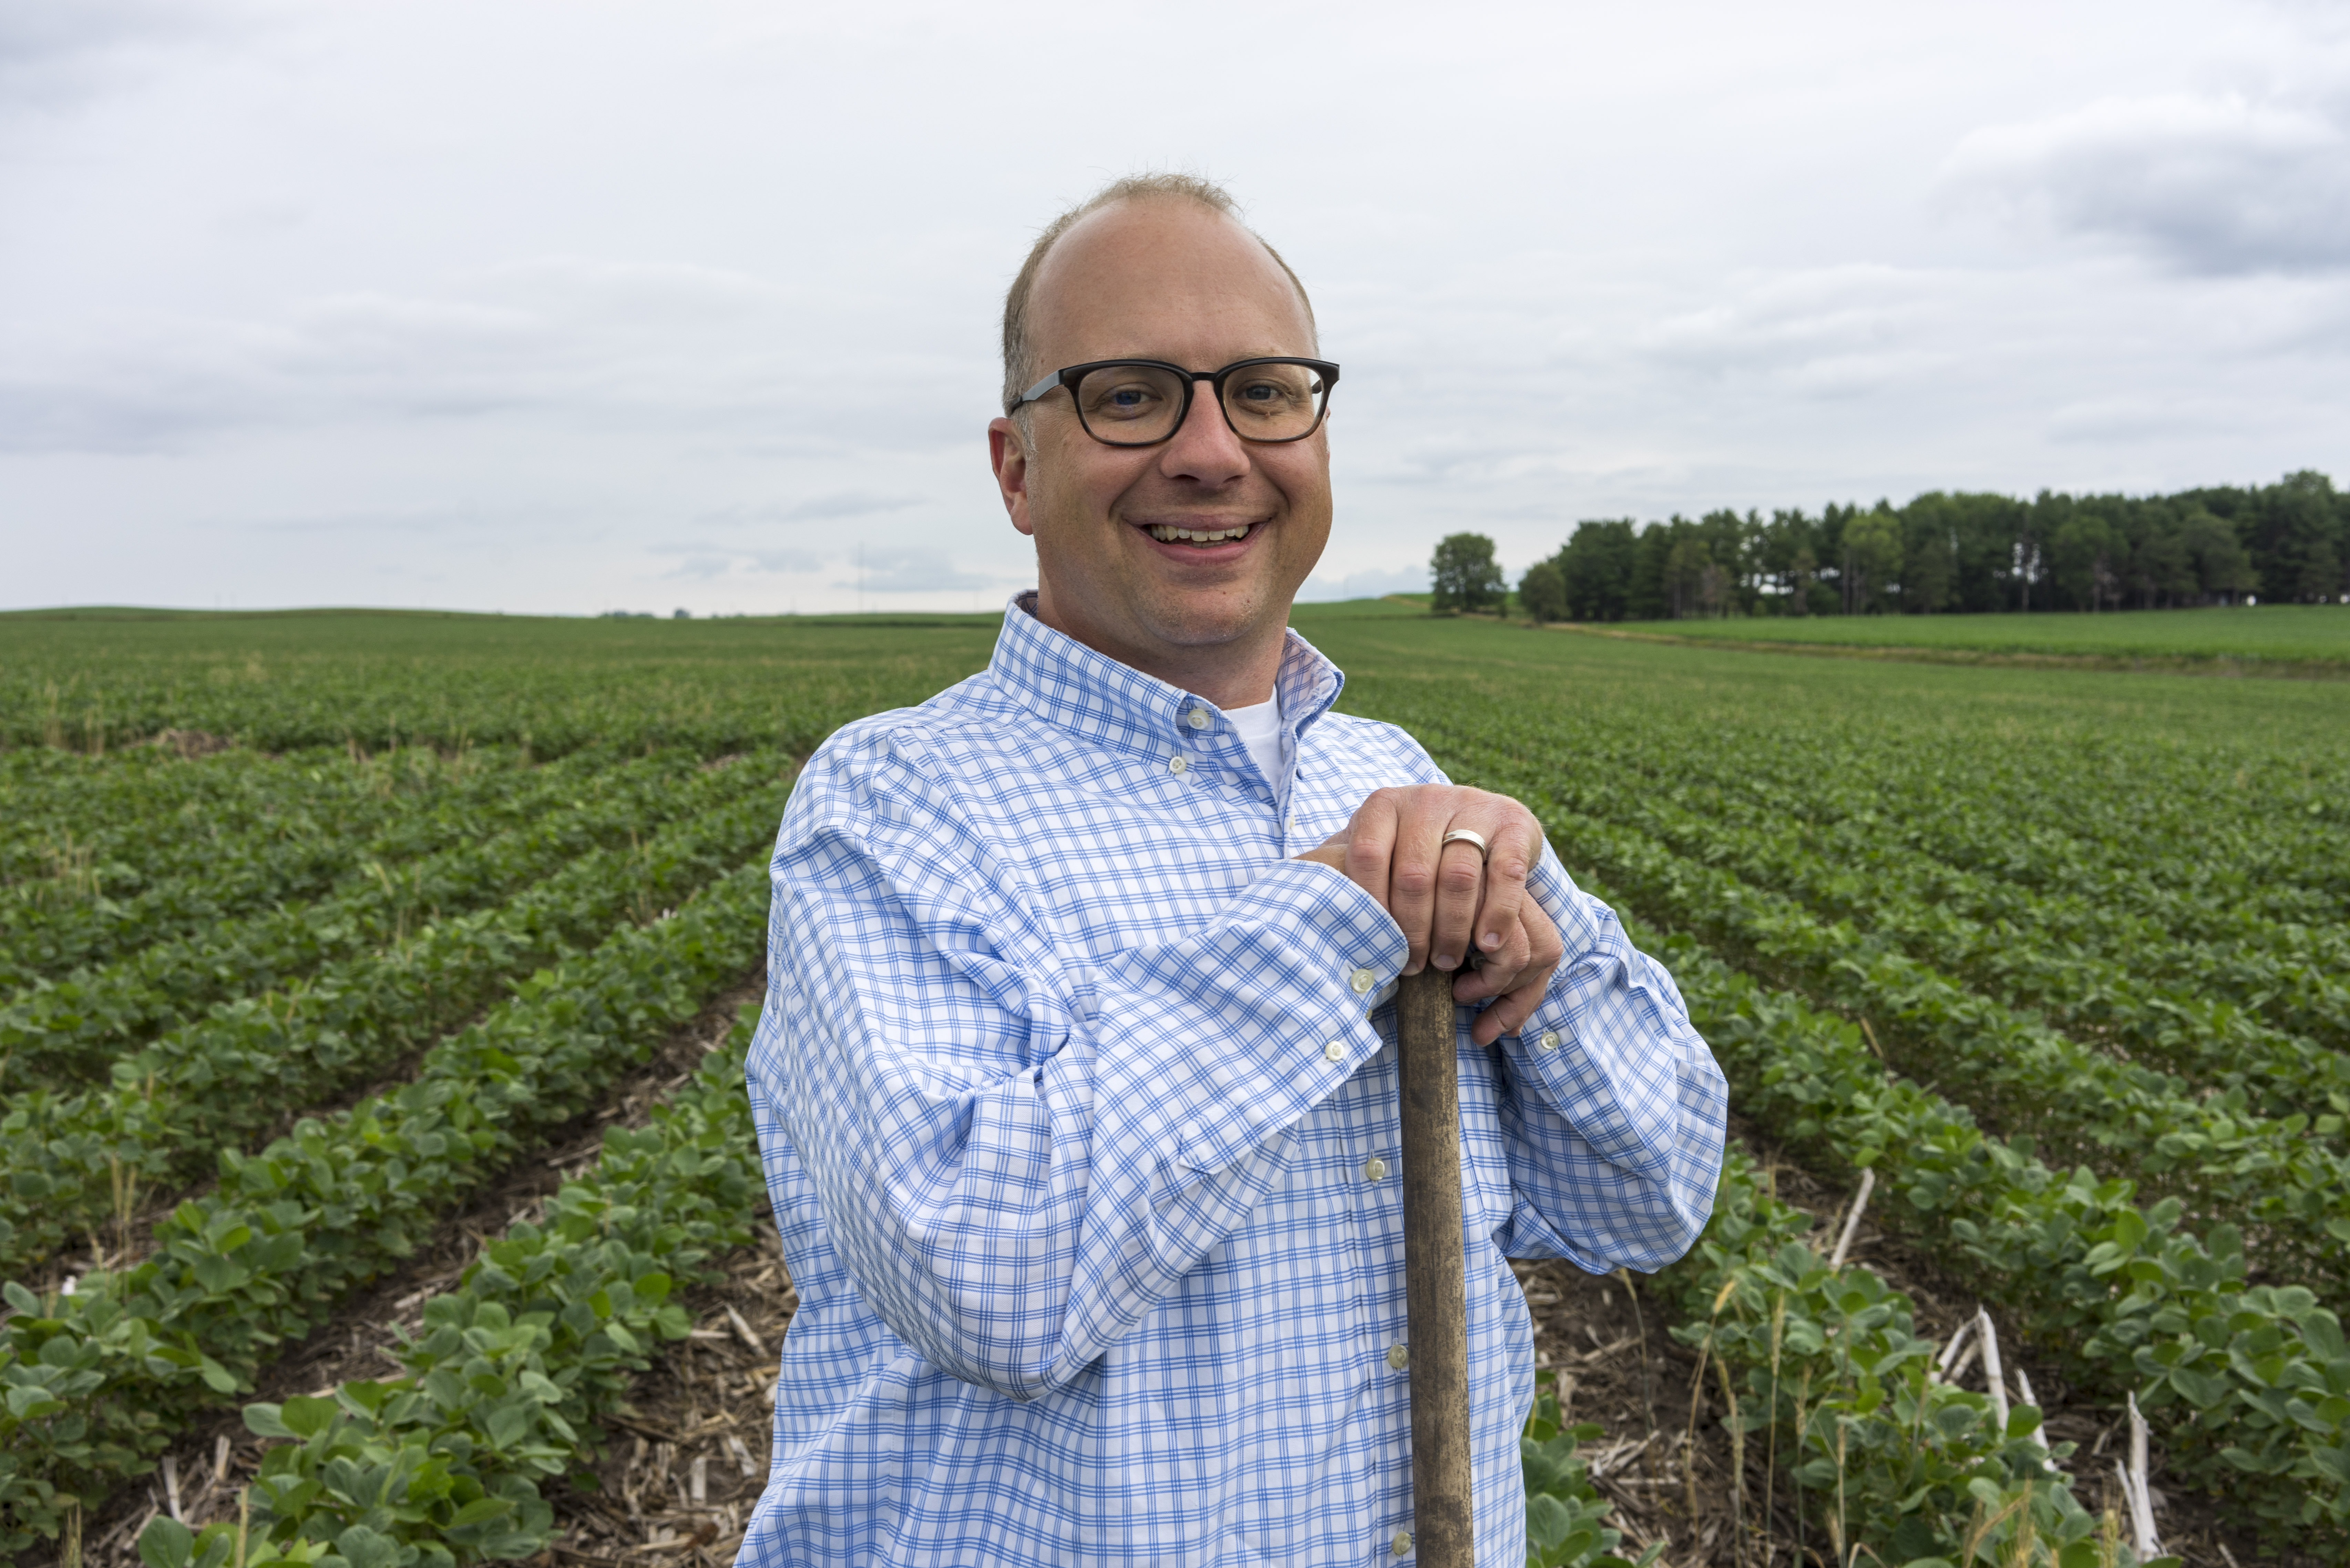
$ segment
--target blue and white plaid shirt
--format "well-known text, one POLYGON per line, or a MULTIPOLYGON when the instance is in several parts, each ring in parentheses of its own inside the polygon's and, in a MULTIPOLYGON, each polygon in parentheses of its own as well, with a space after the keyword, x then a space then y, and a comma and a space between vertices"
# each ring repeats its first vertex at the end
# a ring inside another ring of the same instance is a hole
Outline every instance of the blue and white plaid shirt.
MULTIPOLYGON (((1010 607, 990 668, 920 706, 851 723, 818 750, 790 798, 775 857, 770 990, 747 1069, 770 1189, 799 1305, 783 1349, 771 1476, 738 1556, 745 1564, 1388 1564, 1409 1555, 1411 1518, 1393 986, 1406 943, 1380 905, 1331 868, 1289 858, 1342 827, 1371 790, 1443 777, 1419 746, 1395 727, 1331 712, 1340 672, 1293 632, 1278 678, 1290 776, 1265 779, 1215 705, 1095 652, 1037 622, 1023 599, 1010 607)), ((1672 981, 1546 854, 1533 889, 1565 937, 1566 959, 1525 1031, 1488 1050, 1459 1037, 1480 1562, 1518 1568, 1525 1547, 1517 1434, 1532 1394, 1531 1324, 1507 1257, 1563 1256, 1589 1270, 1656 1267, 1685 1251, 1708 1217, 1724 1137, 1725 1085, 1672 981)))

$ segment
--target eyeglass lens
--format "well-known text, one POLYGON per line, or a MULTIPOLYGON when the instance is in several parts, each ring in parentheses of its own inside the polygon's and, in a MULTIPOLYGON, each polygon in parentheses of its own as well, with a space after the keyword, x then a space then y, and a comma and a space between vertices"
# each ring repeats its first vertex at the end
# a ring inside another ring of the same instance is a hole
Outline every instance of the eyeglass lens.
MULTIPOLYGON (((1185 378, 1162 367, 1146 364, 1118 364, 1097 368, 1081 378, 1075 390, 1077 410, 1088 431, 1097 439, 1116 444, 1150 444, 1171 436, 1184 409, 1185 378)), ((1312 432, 1320 417, 1326 392, 1321 374, 1307 365, 1271 361, 1234 370, 1222 384, 1222 405, 1232 429, 1245 439, 1262 441, 1293 441, 1312 432)))

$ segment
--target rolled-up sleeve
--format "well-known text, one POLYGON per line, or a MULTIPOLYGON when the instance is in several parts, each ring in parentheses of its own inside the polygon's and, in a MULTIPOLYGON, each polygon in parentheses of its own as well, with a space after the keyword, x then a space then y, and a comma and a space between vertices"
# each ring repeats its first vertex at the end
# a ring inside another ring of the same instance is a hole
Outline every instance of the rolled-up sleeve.
POLYGON ((1334 870, 1293 860, 1268 865, 1206 928, 1181 940, 1075 959, 1031 894, 1030 871, 972 831, 912 735, 873 735, 818 755, 795 788, 775 858, 770 991, 752 1070, 813 1185, 835 1248, 875 1315, 931 1363, 965 1381, 1024 1401, 1066 1386, 1121 1338, 1252 1212, 1287 1164, 1294 1127, 1381 1047, 1363 998, 1393 979, 1406 954, 1401 936, 1380 905, 1334 870))

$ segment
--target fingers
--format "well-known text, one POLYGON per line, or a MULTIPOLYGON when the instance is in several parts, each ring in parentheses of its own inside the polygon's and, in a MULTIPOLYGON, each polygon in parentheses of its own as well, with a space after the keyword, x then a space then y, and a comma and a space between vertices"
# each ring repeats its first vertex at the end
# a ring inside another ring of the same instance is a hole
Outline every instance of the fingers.
POLYGON ((1449 815, 1441 785, 1378 790, 1362 804, 1351 824, 1347 874, 1384 904, 1407 940, 1408 953, 1403 974, 1417 973, 1427 964, 1438 897, 1438 870, 1442 858, 1438 842, 1449 815))
POLYGON ((1461 840, 1444 845, 1440 841, 1429 945, 1430 963, 1441 970, 1457 970, 1462 965, 1471 941, 1485 876, 1483 858, 1474 845, 1461 840))
POLYGON ((1539 824, 1527 808, 1505 797, 1488 797, 1502 808, 1500 824, 1488 836, 1489 851, 1482 868, 1481 895, 1474 923, 1479 949, 1492 958, 1527 902, 1526 883, 1541 854, 1542 839, 1539 824))
POLYGON ((1479 1045, 1490 1046, 1504 1035, 1518 1033, 1542 1002, 1547 982, 1547 972, 1541 981, 1527 984, 1507 993, 1481 1012, 1471 1025, 1471 1040, 1479 1045))
MULTIPOLYGON (((1399 790, 1380 790, 1367 798, 1349 823, 1344 868, 1347 877, 1394 913, 1390 889, 1390 861, 1399 829, 1399 790)), ((1411 934, 1409 927, 1405 928, 1408 940, 1411 934)))
POLYGON ((1540 906, 1530 899, 1523 903, 1521 919, 1479 971, 1465 971, 1455 981, 1454 999, 1466 1005, 1494 997, 1471 1026, 1471 1037, 1480 1045, 1490 1045, 1503 1035, 1518 1032, 1540 1004, 1563 956, 1563 943, 1555 928, 1540 906))
POLYGON ((1350 878, 1383 902, 1405 937, 1409 950, 1405 973, 1415 973, 1430 962, 1447 971, 1461 966, 1472 944, 1488 959, 1501 952, 1526 899, 1526 882, 1542 852, 1541 826, 1529 810, 1509 798, 1465 787, 1433 784, 1380 790, 1366 800, 1350 823, 1344 867, 1350 878), (1466 840, 1445 844, 1444 835, 1458 828, 1475 833, 1486 845, 1485 854, 1466 840))

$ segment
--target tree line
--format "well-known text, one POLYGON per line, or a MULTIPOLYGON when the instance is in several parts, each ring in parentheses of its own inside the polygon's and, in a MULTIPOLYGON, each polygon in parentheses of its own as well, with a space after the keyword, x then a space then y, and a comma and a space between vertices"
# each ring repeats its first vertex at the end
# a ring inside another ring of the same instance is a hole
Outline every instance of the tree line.
MULTIPOLYGON (((2257 602, 2334 602, 2350 598, 2350 493, 2337 492, 2327 475, 2306 470, 2263 487, 2205 487, 2161 496, 2077 495, 2043 491, 2029 501, 1991 493, 1929 492, 1902 505, 1828 504, 1821 512, 1725 510, 1642 525, 1631 518, 1583 521, 1555 554, 1526 569, 1517 589, 1523 609, 1536 619, 1605 621, 1742 616, 2116 609, 2257 602)), ((1437 609, 1500 608, 1507 597, 1506 581, 1484 536, 1455 534, 1440 544, 1431 565, 1437 609)))

